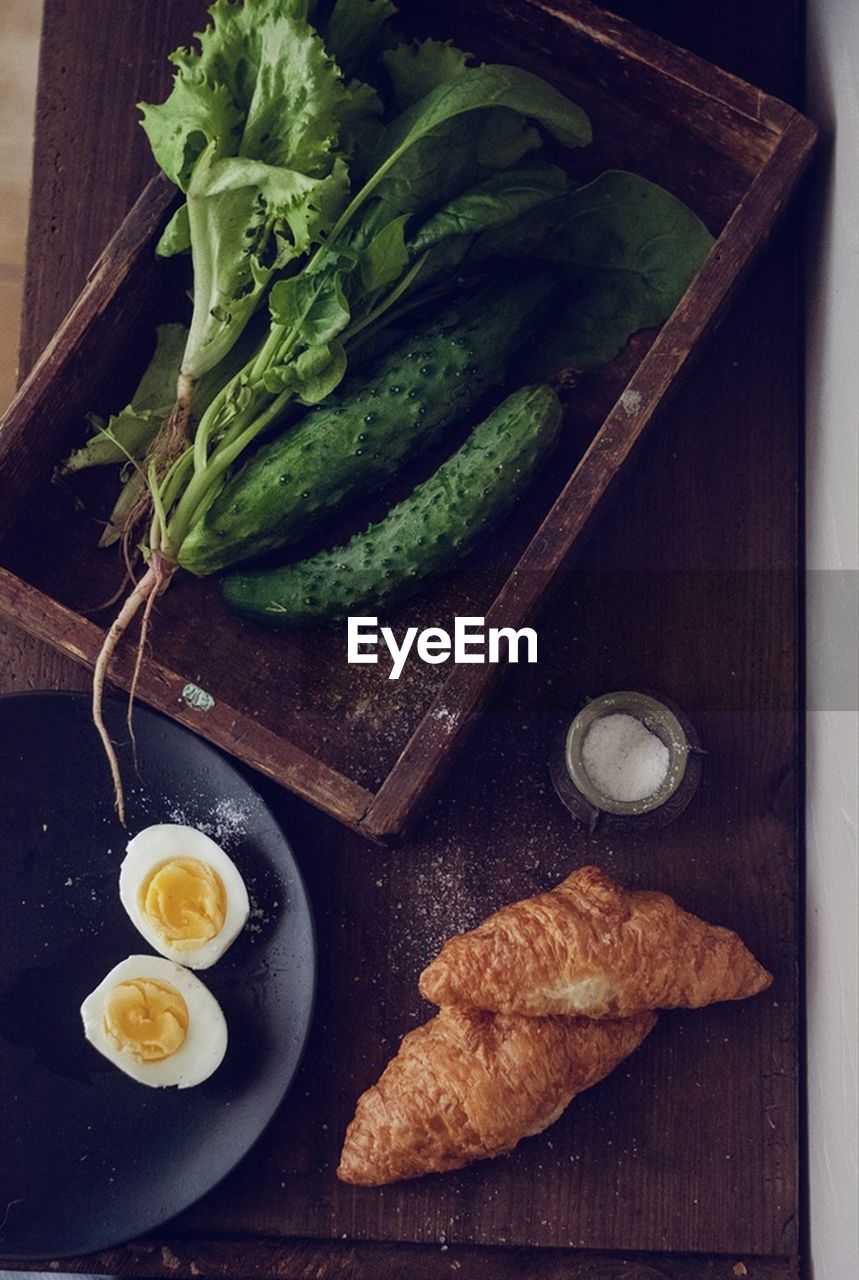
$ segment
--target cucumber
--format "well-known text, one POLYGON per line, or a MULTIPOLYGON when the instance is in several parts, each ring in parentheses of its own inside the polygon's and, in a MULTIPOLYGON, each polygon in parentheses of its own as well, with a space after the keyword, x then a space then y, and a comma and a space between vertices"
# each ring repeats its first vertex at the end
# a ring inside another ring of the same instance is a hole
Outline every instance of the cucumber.
POLYGON ((346 391, 334 395, 271 443, 264 446, 226 485, 180 547, 179 564, 197 575, 205 575, 301 539, 334 508, 380 489, 405 463, 437 442, 448 425, 464 417, 486 392, 501 383, 529 321, 550 296, 555 284, 549 274, 537 273, 481 288, 409 336, 366 373, 350 380, 346 391))
POLYGON ((471 433, 465 443, 428 479, 377 523, 342 547, 323 551, 312 557, 277 569, 230 573, 221 584, 224 598, 233 609, 273 625, 291 627, 317 625, 338 621, 350 613, 374 612, 417 591, 427 580, 447 571, 471 548, 475 540, 508 512, 531 479, 536 467, 558 440, 562 413, 558 397, 549 386, 524 387, 507 399, 471 433))

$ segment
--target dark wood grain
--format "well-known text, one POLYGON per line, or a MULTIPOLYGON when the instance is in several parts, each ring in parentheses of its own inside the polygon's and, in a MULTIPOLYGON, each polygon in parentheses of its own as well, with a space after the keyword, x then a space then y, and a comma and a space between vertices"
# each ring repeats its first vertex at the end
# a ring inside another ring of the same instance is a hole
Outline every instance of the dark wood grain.
POLYGON ((125 1249, 63 1262, 63 1270, 91 1272, 130 1277, 199 1276, 219 1280, 240 1276, 245 1280, 401 1280, 405 1274, 415 1280, 437 1280, 447 1276, 459 1280, 744 1280, 796 1280, 797 1273, 790 1260, 730 1257, 709 1259, 693 1256, 628 1254, 617 1256, 559 1250, 491 1249, 445 1245, 421 1246, 332 1242, 326 1245, 311 1240, 271 1241, 225 1237, 214 1241, 172 1237, 164 1242, 140 1242, 125 1249))
POLYGON ((88 274, 86 285, 22 386, 4 419, 0 444, 3 502, 0 512, 0 538, 10 530, 39 485, 47 484, 66 443, 63 432, 69 418, 85 413, 94 385, 111 377, 117 356, 110 336, 117 332, 125 333, 135 326, 152 290, 151 243, 174 202, 175 190, 161 175, 148 184, 132 210, 88 274), (38 425, 40 448, 33 448, 34 423, 38 425))
MULTIPOLYGON (((515 675, 467 745, 460 764, 412 840, 398 852, 376 848, 271 786, 266 791, 294 842, 317 910, 322 954, 320 1015, 299 1084, 259 1148, 221 1188, 156 1241, 79 1266, 124 1274, 327 1276, 527 1276, 537 1280, 644 1280, 648 1268, 672 1280, 748 1276, 784 1280, 798 1274, 796 924, 797 881, 796 576, 800 341, 796 227, 783 230, 699 366, 662 416, 656 440, 541 620, 541 667, 515 675), (663 886, 693 910, 736 927, 777 976, 772 993, 750 1004, 668 1017, 629 1067, 578 1101, 554 1129, 505 1160, 444 1179, 373 1193, 338 1188, 331 1177, 339 1142, 357 1092, 372 1080, 404 1031, 426 1015, 415 994, 416 973, 442 938, 506 899, 546 885, 583 860, 598 861, 630 884, 663 886), (658 686, 689 712, 710 752, 695 804, 668 830, 609 842, 576 833, 549 790, 545 759, 559 719, 585 694, 624 684, 658 686), (577 1252, 580 1248, 653 1253, 623 1260, 577 1252), (504 1247, 534 1240, 566 1247, 545 1252, 504 1247), (372 1241, 424 1241, 424 1247, 372 1241)), ((163 54, 200 19, 197 0, 145 0, 126 9, 106 0, 47 0, 24 346, 25 368, 49 339, 102 248, 152 171, 132 121, 134 100, 164 87, 163 54)), ((795 100, 799 26, 790 0, 712 5, 617 5, 789 100, 795 100)), ((85 685, 84 673, 11 628, 0 639, 0 681, 4 688, 85 685)), ((651 160, 668 168, 671 158, 655 147, 651 160)))

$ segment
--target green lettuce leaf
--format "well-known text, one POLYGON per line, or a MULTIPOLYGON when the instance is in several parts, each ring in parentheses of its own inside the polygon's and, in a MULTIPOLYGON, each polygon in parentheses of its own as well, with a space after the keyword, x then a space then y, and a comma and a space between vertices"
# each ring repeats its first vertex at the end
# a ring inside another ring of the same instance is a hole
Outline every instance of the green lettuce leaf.
POLYGON ((156 160, 169 179, 186 192, 195 162, 210 143, 216 143, 219 155, 236 154, 246 119, 252 104, 258 79, 270 67, 284 41, 284 23, 307 21, 307 0, 249 0, 238 6, 227 0, 217 0, 210 9, 211 25, 196 35, 199 51, 180 47, 169 58, 178 69, 171 94, 163 104, 141 104, 143 124, 156 160))
POLYGON ((273 275, 325 237, 349 199, 349 180, 340 137, 342 123, 348 120, 348 148, 357 148, 362 124, 379 112, 374 96, 347 85, 318 34, 307 22, 307 0, 245 0, 243 6, 217 0, 210 10, 212 24, 198 36, 199 51, 181 50, 172 56, 178 69, 171 95, 162 105, 143 105, 143 123, 155 156, 165 173, 188 195, 187 212, 176 214, 159 246, 162 253, 178 252, 190 242, 194 265, 194 314, 182 368, 195 379, 223 359, 255 310, 273 275))
POLYGON ((127 406, 117 414, 106 420, 96 415, 89 415, 89 421, 95 432, 84 446, 73 451, 58 469, 57 474, 63 476, 92 467, 114 464, 125 464, 131 458, 142 459, 149 444, 172 406, 177 374, 187 338, 187 327, 180 324, 166 324, 158 327, 155 352, 127 406))
POLYGON ((186 201, 175 212, 161 236, 156 246, 156 255, 165 258, 191 251, 191 235, 188 206, 186 201))
POLYGON ((380 45, 388 20, 398 12, 391 0, 337 0, 324 29, 324 40, 330 54, 348 76, 361 73, 380 45))
MULTIPOLYGON (((189 332, 185 324, 172 323, 157 326, 155 351, 128 405, 106 419, 100 415, 89 414, 87 419, 94 432, 85 444, 72 452, 57 469, 58 478, 93 467, 108 465, 124 466, 132 460, 142 461, 151 442, 173 406, 177 376, 189 332)), ((198 414, 202 414, 223 388, 242 368, 259 343, 260 327, 256 324, 248 329, 223 363, 203 377, 198 384, 195 407, 198 414)))
POLYGON ((196 377, 223 359, 253 314, 274 273, 308 250, 334 220, 348 197, 348 177, 344 161, 337 159, 329 176, 317 180, 295 171, 237 157, 210 163, 206 152, 195 168, 188 203, 194 271, 194 311, 183 368, 196 377), (236 244, 243 247, 236 255, 236 244))
POLYGON ((395 102, 401 112, 444 83, 457 80, 463 76, 469 63, 473 61, 472 55, 459 49, 451 42, 441 42, 431 39, 400 44, 382 54, 382 60, 390 80, 395 102))

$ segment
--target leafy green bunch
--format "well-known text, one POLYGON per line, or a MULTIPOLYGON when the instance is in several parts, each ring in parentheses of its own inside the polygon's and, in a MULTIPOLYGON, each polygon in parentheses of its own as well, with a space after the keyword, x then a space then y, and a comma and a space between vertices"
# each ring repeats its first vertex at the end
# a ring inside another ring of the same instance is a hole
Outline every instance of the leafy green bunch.
POLYGON ((547 261, 558 284, 555 322, 532 354, 543 377, 571 364, 583 369, 610 358, 639 326, 659 323, 670 313, 710 246, 710 236, 694 214, 666 192, 631 174, 607 173, 581 188, 539 154, 546 138, 560 151, 589 144, 592 129, 585 113, 545 80, 513 66, 482 64, 447 42, 397 40, 390 0, 216 0, 195 48, 174 53, 175 79, 166 102, 143 105, 143 123, 156 160, 184 197, 158 244, 161 256, 190 253, 193 268, 192 313, 188 331, 162 325, 155 357, 129 407, 107 421, 92 418, 95 435, 63 464, 65 473, 110 462, 121 463, 124 484, 102 542, 138 543, 147 564, 105 637, 93 678, 93 716, 110 762, 120 816, 124 813, 120 767, 102 715, 102 693, 113 654, 132 621, 142 612, 137 672, 154 602, 182 563, 182 546, 261 435, 285 428, 298 407, 319 404, 340 384, 349 364, 366 357, 409 312, 481 277, 547 261))
MULTIPOLYGON (((586 114, 545 81, 516 67, 481 64, 448 42, 398 41, 390 32, 390 0, 339 0, 324 10, 303 0, 216 0, 198 51, 178 50, 174 88, 164 104, 144 107, 143 123, 160 166, 187 197, 161 238, 160 254, 190 250, 193 266, 193 313, 179 368, 197 420, 185 445, 165 468, 158 466, 156 419, 170 408, 170 394, 148 398, 145 426, 135 405, 105 426, 107 447, 96 437, 66 465, 90 466, 93 452, 131 460, 130 481, 150 488, 155 515, 148 544, 173 563, 180 561, 182 542, 256 438, 287 420, 296 407, 324 401, 378 334, 408 311, 473 276, 505 270, 513 260, 548 260, 558 271, 557 321, 529 373, 541 376, 568 365, 585 368, 611 358, 636 328, 660 322, 672 310, 711 242, 701 223, 677 199, 632 174, 607 173, 582 188, 538 154, 546 136, 567 149, 585 146, 592 137, 586 114)), ((159 347, 161 367, 176 355, 174 348, 159 347)), ((123 524, 115 511, 108 540, 123 524)))

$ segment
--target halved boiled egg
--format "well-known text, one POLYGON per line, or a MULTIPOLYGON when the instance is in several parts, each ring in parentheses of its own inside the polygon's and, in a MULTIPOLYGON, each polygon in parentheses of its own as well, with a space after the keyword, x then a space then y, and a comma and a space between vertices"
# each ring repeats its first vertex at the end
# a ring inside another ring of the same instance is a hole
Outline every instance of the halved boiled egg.
POLYGON ((134 955, 119 963, 84 1001, 81 1008, 85 1037, 103 1056, 134 1080, 152 1087, 190 1088, 206 1080, 222 1062, 228 1043, 226 1020, 216 999, 193 973, 172 961, 155 956, 134 955))
POLYGON ((120 871, 119 890, 122 904, 139 932, 160 955, 194 969, 206 969, 219 959, 240 933, 249 916, 248 894, 238 869, 222 848, 202 832, 184 825, 160 824, 144 829, 130 841, 120 871))

